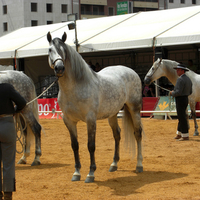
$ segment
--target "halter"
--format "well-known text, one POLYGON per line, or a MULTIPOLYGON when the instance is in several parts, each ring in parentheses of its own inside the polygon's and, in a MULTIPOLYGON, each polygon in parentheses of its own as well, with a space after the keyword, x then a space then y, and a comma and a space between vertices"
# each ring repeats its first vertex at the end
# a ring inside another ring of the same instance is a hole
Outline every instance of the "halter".
POLYGON ((160 61, 158 64, 158 67, 154 70, 156 71, 154 71, 149 75, 146 77, 152 77, 152 75, 156 72, 159 67, 161 63, 160 61))
POLYGON ((57 61, 60 60, 64 63, 63 59, 62 58, 59 58, 55 59, 52 63, 50 67, 53 69, 54 69, 54 66, 57 61))

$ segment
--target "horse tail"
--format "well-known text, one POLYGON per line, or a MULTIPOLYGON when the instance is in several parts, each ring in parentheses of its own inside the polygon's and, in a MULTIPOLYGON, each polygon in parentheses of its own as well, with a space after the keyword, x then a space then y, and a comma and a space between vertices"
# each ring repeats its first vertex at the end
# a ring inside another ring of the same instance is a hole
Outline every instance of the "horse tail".
POLYGON ((124 112, 122 120, 123 120, 124 136, 124 146, 126 150, 128 150, 132 158, 133 159, 135 155, 136 151, 136 138, 137 136, 137 140, 142 138, 143 129, 140 116, 140 112, 135 112, 132 116, 127 106, 125 104, 124 108, 124 112), (136 136, 135 135, 136 131, 138 132, 136 136), (139 138, 138 136, 139 133, 139 138))

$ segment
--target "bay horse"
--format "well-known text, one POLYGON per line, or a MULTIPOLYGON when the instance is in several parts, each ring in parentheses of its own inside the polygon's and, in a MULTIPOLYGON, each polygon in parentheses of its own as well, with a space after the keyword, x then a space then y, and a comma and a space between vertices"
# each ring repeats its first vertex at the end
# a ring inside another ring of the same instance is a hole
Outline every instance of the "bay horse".
MULTIPOLYGON (((24 129, 23 134, 25 142, 25 144, 23 147, 23 155, 19 161, 18 164, 25 164, 27 163, 26 158, 30 155, 30 151, 31 141, 34 135, 35 137, 35 157, 33 163, 31 164, 32 166, 41 164, 40 163, 41 149, 41 126, 39 123, 38 107, 38 103, 36 99, 35 101, 24 107, 23 112, 24 121, 20 116, 20 120, 24 129)), ((13 70, 9 70, 5 71, 0 71, 0 83, 8 83, 12 85, 25 99, 27 103, 34 99, 36 97, 36 93, 34 84, 32 80, 26 75, 22 72, 17 71, 13 70)), ((16 114, 15 117, 15 121, 17 121, 16 118, 16 114)))
POLYGON ((120 109, 124 106, 124 127, 126 147, 133 153, 135 148, 135 139, 137 142, 137 161, 136 172, 143 172, 142 159, 142 135, 143 131, 141 121, 140 112, 142 104, 142 91, 141 80, 135 71, 127 67, 121 66, 111 66, 103 69, 97 73, 93 71, 80 55, 70 46, 65 43, 67 36, 65 31, 61 39, 57 38, 52 39, 50 32, 48 32, 47 37, 49 44, 48 58, 50 67, 54 70, 55 75, 59 77, 58 82, 59 86, 58 103, 63 113, 63 120, 70 133, 71 141, 71 145, 74 152, 75 164, 75 171, 72 178, 72 181, 79 181, 81 176, 80 171, 81 165, 79 155, 79 145, 77 137, 77 122, 81 120, 87 124, 88 144, 88 148, 90 155, 90 170, 85 180, 86 183, 94 182, 94 173, 96 169, 95 156, 95 146, 96 124, 96 120, 104 119, 108 118, 109 124, 112 130, 115 141, 115 148, 113 161, 110 167, 109 171, 112 172, 117 170, 117 165, 119 158, 120 128, 117 121, 117 115, 120 109))
MULTIPOLYGON (((149 84, 163 76, 167 77, 170 82, 174 85, 175 85, 178 78, 178 76, 174 67, 175 67, 179 64, 178 62, 166 59, 159 59, 158 57, 157 61, 155 61, 150 69, 146 75, 144 79, 144 83, 147 84, 149 84)), ((200 89, 199 91, 200 85, 200 75, 196 74, 196 73, 190 70, 189 71, 185 73, 191 80, 193 85, 192 88, 192 94, 188 97, 191 110, 191 114, 194 121, 194 125, 195 129, 194 136, 198 136, 199 134, 198 129, 198 125, 196 119, 196 112, 195 108, 196 102, 200 101, 200 89)))

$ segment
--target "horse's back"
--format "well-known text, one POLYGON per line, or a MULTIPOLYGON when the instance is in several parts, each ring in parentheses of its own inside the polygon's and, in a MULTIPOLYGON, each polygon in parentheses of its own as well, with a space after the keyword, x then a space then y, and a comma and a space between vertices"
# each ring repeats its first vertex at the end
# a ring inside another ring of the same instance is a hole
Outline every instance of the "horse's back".
POLYGON ((132 69, 128 67, 121 65, 118 65, 114 66, 109 66, 104 68, 97 73, 101 75, 104 74, 102 75, 119 74, 121 76, 125 74, 129 73, 137 77, 139 77, 137 73, 132 69))
POLYGON ((140 106, 137 108, 140 108, 142 103, 141 104, 142 100, 141 81, 137 73, 133 70, 127 67, 123 66, 111 66, 105 68, 98 73, 99 83, 99 91, 101 91, 100 99, 99 111, 99 115, 104 115, 101 113, 105 113, 109 114, 108 109, 113 112, 111 113, 116 113, 125 105, 123 104, 135 105, 140 106))
POLYGON ((140 77, 138 75, 134 70, 125 66, 119 65, 115 66, 110 66, 103 69, 96 74, 98 74, 100 79, 104 79, 106 81, 113 81, 119 84, 124 82, 129 83, 131 82, 131 84, 136 83, 133 85, 138 85, 140 88, 141 84, 140 77))
POLYGON ((35 87, 33 81, 25 74, 23 72, 11 70, 6 70, 8 71, 1 71, 0 74, 0 82, 3 83, 8 83, 12 85, 26 100, 30 100, 34 98, 36 95, 35 91, 35 87))
POLYGON ((200 75, 190 70, 189 72, 186 72, 186 74, 191 80, 193 85, 192 88, 193 92, 192 90, 192 96, 191 94, 192 99, 196 100, 195 101, 195 102, 199 102, 200 100, 200 89, 199 91, 200 85, 200 75))

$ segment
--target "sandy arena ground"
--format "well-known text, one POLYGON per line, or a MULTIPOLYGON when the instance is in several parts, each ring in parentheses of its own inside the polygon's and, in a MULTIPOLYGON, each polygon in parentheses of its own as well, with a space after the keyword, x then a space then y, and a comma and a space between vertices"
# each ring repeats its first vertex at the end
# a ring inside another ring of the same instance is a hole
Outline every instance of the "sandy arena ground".
MULTIPOLYGON (((13 195, 13 200, 57 200, 74 199, 78 200, 93 199, 106 200, 129 199, 148 200, 163 199, 167 200, 176 199, 200 199, 200 136, 196 137, 193 136, 194 129, 192 120, 190 120, 190 141, 179 142, 173 139, 176 131, 177 120, 162 120, 142 118, 145 134, 143 141, 143 162, 144 172, 139 174, 135 174, 136 162, 136 158, 131 160, 129 154, 124 150, 123 139, 121 143, 120 156, 121 158, 118 164, 118 171, 112 173, 108 172, 109 167, 112 162, 114 151, 114 140, 109 126, 107 120, 98 121, 97 126, 96 149, 96 159, 97 169, 95 173, 95 182, 88 184, 84 182, 89 170, 90 161, 87 146, 87 140, 86 125, 81 122, 78 125, 81 165, 82 163, 81 176, 81 181, 72 183, 71 179, 74 172, 74 159, 71 147, 69 133, 62 120, 54 119, 43 119, 39 121, 45 130, 45 134, 42 134, 42 148, 41 165, 32 167, 30 166, 34 158, 34 145, 31 149, 31 154, 26 165, 22 165, 16 164, 16 183, 17 190, 13 195)), ((21 155, 17 153, 16 158, 17 163, 21 155)), ((121 118, 119 122, 121 127, 121 118)))

